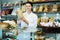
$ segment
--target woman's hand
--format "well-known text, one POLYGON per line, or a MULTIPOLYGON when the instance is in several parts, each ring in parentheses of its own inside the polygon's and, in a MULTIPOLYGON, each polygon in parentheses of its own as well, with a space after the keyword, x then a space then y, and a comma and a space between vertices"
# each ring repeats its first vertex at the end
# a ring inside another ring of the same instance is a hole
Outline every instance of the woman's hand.
POLYGON ((23 13, 22 10, 18 10, 16 11, 18 18, 19 19, 23 21, 27 24, 28 24, 28 20, 25 18, 23 13))
POLYGON ((22 20, 28 25, 29 24, 27 19, 24 17, 20 20, 22 20))

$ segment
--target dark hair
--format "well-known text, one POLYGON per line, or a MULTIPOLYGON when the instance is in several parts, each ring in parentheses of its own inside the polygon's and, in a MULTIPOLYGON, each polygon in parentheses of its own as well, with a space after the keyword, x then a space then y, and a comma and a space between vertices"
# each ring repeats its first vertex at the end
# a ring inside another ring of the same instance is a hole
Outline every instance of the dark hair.
POLYGON ((33 6, 31 2, 26 2, 25 5, 27 4, 31 4, 29 5, 33 6))

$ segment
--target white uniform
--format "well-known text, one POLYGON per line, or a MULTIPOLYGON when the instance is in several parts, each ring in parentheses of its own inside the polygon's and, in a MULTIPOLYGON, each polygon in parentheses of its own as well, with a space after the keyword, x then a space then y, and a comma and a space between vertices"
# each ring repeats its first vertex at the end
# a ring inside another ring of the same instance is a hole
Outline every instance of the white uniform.
POLYGON ((28 13, 26 12, 24 13, 23 13, 25 18, 28 20, 29 25, 27 25, 24 21, 20 20, 19 21, 16 23, 20 23, 18 22, 20 21, 21 25, 21 28, 25 27, 29 27, 27 29, 22 32, 20 32, 20 33, 17 38, 17 39, 22 40, 29 40, 28 36, 29 38, 30 36, 30 32, 34 32, 33 33, 38 30, 37 29, 36 26, 37 28, 37 15, 31 12, 32 13, 28 13), (21 37, 21 35, 22 35, 22 36, 21 37), (25 36, 25 37, 24 38, 24 36, 25 36))

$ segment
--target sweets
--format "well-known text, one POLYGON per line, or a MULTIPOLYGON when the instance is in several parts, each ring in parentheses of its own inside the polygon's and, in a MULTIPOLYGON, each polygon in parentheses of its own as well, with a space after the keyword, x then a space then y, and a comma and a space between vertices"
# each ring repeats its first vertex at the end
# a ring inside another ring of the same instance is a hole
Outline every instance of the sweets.
POLYGON ((16 12, 16 13, 18 17, 19 18, 23 18, 24 17, 23 13, 21 9, 18 9, 16 12))
POLYGON ((46 5, 44 5, 44 12, 48 12, 48 6, 46 5))
POLYGON ((31 2, 33 2, 33 0, 28 0, 31 2))
POLYGON ((57 12, 58 10, 58 5, 54 4, 52 10, 52 12, 57 12))
POLYGON ((43 12, 43 6, 42 4, 39 8, 39 12, 43 12))

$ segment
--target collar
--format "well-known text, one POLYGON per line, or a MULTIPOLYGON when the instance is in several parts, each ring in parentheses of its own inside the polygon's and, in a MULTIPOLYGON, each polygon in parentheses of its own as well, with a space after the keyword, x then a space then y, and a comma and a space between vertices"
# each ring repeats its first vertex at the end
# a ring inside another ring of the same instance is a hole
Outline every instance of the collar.
POLYGON ((28 15, 31 15, 32 13, 31 11, 30 13, 24 12, 28 15))

